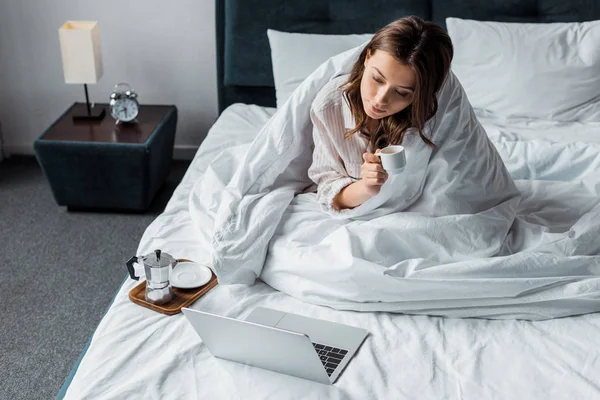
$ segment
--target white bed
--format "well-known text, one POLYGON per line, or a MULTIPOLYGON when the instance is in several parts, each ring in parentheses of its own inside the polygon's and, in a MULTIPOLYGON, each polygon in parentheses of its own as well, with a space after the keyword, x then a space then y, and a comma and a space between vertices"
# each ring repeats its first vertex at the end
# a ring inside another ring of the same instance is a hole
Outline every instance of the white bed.
MULTIPOLYGON (((257 305, 362 327, 370 333, 335 385, 329 386, 214 358, 182 314, 168 317, 137 305, 128 300, 128 292, 140 282, 126 279, 60 393, 66 399, 488 399, 600 399, 600 313, 540 321, 443 318, 378 312, 342 311, 303 302, 274 289, 259 280, 255 285, 217 285, 191 307, 196 309, 236 318, 245 318, 257 305)), ((196 229, 189 210, 194 188, 220 151, 249 144, 277 109, 239 103, 275 105, 276 88, 278 104, 284 102, 279 94, 289 93, 320 63, 305 65, 303 51, 325 52, 323 40, 279 35, 279 39, 298 40, 298 45, 283 44, 279 52, 270 51, 265 30, 277 28, 294 32, 340 34, 372 32, 391 16, 416 14, 445 25, 445 17, 460 16, 482 20, 533 22, 600 20, 598 1, 578 0, 568 3, 551 0, 505 2, 501 1, 480 2, 460 0, 400 1, 381 1, 376 8, 371 0, 355 0, 346 2, 310 0, 280 8, 281 0, 217 0, 217 66, 220 116, 211 129, 163 213, 145 231, 136 253, 141 256, 159 248, 177 258, 186 258, 210 264, 210 237, 201 236, 211 229, 196 229), (271 79, 271 60, 279 58, 281 75, 271 79)), ((540 218, 552 233, 565 231, 597 202, 600 197, 600 123, 596 122, 557 122, 549 118, 501 117, 479 112, 478 117, 514 179, 530 198, 554 198, 546 191, 562 187, 558 200, 520 213, 531 218, 540 218)), ((478 89, 479 101, 489 101, 488 92, 502 98, 490 105, 504 111, 523 106, 542 112, 559 104, 553 94, 560 82, 551 75, 562 71, 557 67, 539 75, 552 82, 539 86, 538 98, 548 102, 543 106, 522 95, 530 89, 489 91, 485 85, 497 75, 486 63, 478 63, 481 51, 494 50, 484 39, 479 47, 463 47, 474 51, 475 74, 469 65, 461 79, 478 89), (502 96, 516 96, 511 103, 502 96)), ((575 101, 595 87, 590 83, 559 94, 575 101)), ((516 69, 500 78, 521 79, 519 85, 528 85, 527 74, 518 74, 516 69)), ((590 292, 597 289, 598 274, 593 271, 585 277, 597 280, 590 292)), ((575 68, 570 82, 576 81, 582 70, 575 68)), ((462 38, 467 42, 482 37, 468 34, 462 38)), ((519 40, 503 40, 499 45, 514 44, 519 40)), ((542 67, 546 66, 546 52, 541 51, 542 67)), ((580 304, 589 298, 578 297, 580 304)))
MULTIPOLYGON (((260 281, 254 286, 237 285, 216 287, 194 304, 192 308, 243 319, 258 305, 362 327, 371 333, 334 386, 328 386, 213 358, 182 314, 169 317, 135 305, 128 298, 128 291, 140 282, 127 280, 99 325, 65 395, 66 399, 100 398, 105 399, 362 399, 577 399, 600 398, 600 357, 596 347, 600 337, 600 314, 541 321, 458 319, 383 313, 340 311, 301 302, 275 290, 260 281)), ((199 248, 188 210, 188 198, 192 187, 217 153, 226 147, 250 142, 275 109, 250 105, 234 104, 225 110, 212 128, 164 212, 147 228, 136 254, 145 254, 158 247, 174 256, 206 261, 205 249, 199 248)), ((588 156, 600 161, 600 144, 585 144, 572 134, 576 130, 586 137, 600 137, 600 127, 593 125, 577 125, 553 124, 542 129, 553 133, 554 141, 546 144, 560 148, 580 149, 588 156)), ((518 168, 511 156, 517 156, 510 144, 515 138, 524 143, 535 130, 533 124, 521 124, 522 128, 510 128, 506 122, 495 125, 481 118, 508 165, 518 168)))

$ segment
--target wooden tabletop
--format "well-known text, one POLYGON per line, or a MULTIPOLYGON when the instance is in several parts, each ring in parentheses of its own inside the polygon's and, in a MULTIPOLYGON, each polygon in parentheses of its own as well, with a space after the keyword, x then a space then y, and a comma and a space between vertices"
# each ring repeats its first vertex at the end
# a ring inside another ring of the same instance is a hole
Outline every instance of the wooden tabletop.
POLYGON ((76 103, 64 114, 42 135, 41 140, 75 141, 82 142, 125 143, 144 143, 167 114, 176 107, 168 105, 140 105, 140 110, 137 119, 137 123, 123 123, 117 124, 110 114, 109 105, 96 103, 96 107, 104 107, 106 111, 105 118, 101 122, 73 121, 73 115, 87 114, 86 103, 76 103))

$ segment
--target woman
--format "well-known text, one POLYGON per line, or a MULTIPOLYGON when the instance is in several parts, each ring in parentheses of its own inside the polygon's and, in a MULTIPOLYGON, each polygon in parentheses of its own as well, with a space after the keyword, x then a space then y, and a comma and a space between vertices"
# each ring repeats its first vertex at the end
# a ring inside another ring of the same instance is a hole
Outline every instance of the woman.
POLYGON ((451 39, 440 26, 413 16, 396 20, 378 31, 364 49, 349 75, 336 77, 320 91, 311 107, 311 118, 314 126, 313 135, 315 146, 312 164, 308 172, 310 177, 317 185, 317 199, 331 210, 342 210, 356 207, 378 194, 388 177, 373 149, 378 149, 390 145, 401 144, 408 129, 412 128, 429 147, 435 144, 424 133, 425 123, 435 115, 438 105, 436 96, 440 90, 448 74, 453 54, 451 39))

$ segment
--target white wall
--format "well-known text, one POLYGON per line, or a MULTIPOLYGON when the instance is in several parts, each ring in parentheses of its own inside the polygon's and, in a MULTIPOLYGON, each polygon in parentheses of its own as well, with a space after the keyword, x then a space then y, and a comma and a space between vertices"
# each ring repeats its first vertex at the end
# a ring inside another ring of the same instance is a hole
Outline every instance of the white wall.
POLYGON ((140 104, 175 104, 180 112, 176 138, 176 156, 185 158, 193 155, 218 114, 216 81, 214 0, 103 0, 99 1, 67 0, 0 0, 0 119, 4 133, 5 150, 9 154, 33 154, 33 141, 75 101, 85 102, 83 85, 68 85, 64 83, 57 29, 67 20, 91 20, 99 22, 104 69, 104 75, 96 85, 88 85, 91 101, 106 103, 115 83, 122 81, 130 83, 138 93, 140 104))

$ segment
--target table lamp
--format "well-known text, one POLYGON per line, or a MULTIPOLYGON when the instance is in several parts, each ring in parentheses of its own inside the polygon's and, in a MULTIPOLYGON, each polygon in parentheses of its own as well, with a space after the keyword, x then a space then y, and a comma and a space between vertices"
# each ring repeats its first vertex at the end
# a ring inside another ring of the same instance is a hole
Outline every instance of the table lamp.
POLYGON ((74 115, 73 119, 77 121, 101 121, 105 115, 105 111, 104 107, 90 105, 87 84, 96 84, 103 74, 103 68, 98 23, 90 21, 66 21, 59 29, 59 37, 65 83, 70 84, 83 84, 85 92, 87 112, 79 115, 74 115))

